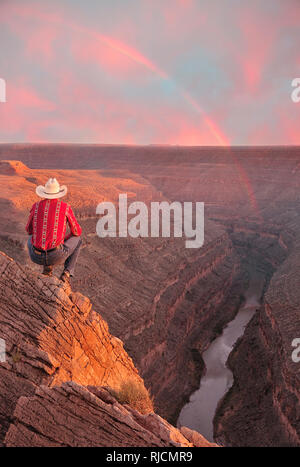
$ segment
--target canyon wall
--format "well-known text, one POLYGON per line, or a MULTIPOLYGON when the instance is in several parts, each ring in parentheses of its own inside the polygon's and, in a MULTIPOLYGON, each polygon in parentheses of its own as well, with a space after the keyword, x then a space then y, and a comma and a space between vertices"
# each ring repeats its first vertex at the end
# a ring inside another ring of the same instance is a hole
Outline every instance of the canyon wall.
MULTIPOLYGON (((124 350, 122 342, 109 334, 106 322, 94 312, 88 299, 79 293, 73 293, 70 288, 66 287, 56 278, 46 278, 22 267, 0 251, 0 336, 5 342, 5 361, 0 364, 0 442, 1 442, 13 418, 13 413, 18 400, 22 396, 31 396, 40 385, 55 386, 67 381, 73 381, 83 385, 106 385, 118 390, 123 379, 129 379, 144 388, 143 382, 131 359, 124 350)), ((152 405, 149 398, 147 410, 152 411, 152 405)))
POLYGON ((299 336, 300 324, 299 308, 300 304, 299 284, 300 244, 297 240, 292 253, 277 269, 270 283, 259 311, 250 322, 243 337, 230 355, 229 364, 234 376, 234 385, 220 403, 214 420, 215 436, 218 441, 228 446, 300 446, 300 364, 292 360, 292 341, 299 336))
POLYGON ((5 344, 5 349, 1 348, 0 377, 0 446, 105 446, 110 447, 143 446, 172 447, 214 446, 198 434, 184 427, 181 432, 153 412, 153 405, 142 379, 120 340, 109 333, 107 323, 93 310, 89 299, 61 282, 55 277, 51 278, 43 276, 16 262, 0 251, 0 335, 5 344), (128 382, 136 388, 140 409, 117 402, 124 382, 128 382))
MULTIPOLYGON (((93 195, 99 185, 101 196, 115 200, 121 187, 127 192, 148 202, 152 199, 166 199, 146 179, 139 176, 119 173, 113 180, 92 169, 78 173, 67 171, 70 183, 74 175, 81 191, 74 189, 71 202, 83 228, 83 245, 73 284, 74 290, 79 290, 90 297, 94 308, 109 324, 111 332, 124 341, 125 349, 133 359, 154 399, 155 407, 159 414, 174 423, 181 407, 198 384, 203 367, 201 353, 234 315, 238 309, 247 280, 240 269, 238 257, 234 251, 228 234, 222 225, 208 219, 205 223, 205 246, 197 249, 186 249, 184 238, 99 238, 94 231, 98 217, 89 212, 97 208, 93 195)), ((18 213, 18 217, 11 216, 11 225, 2 225, 2 248, 17 260, 21 260, 36 272, 41 268, 31 263, 26 252, 24 227, 30 206, 34 199, 34 184, 27 180, 33 178, 40 184, 48 172, 39 169, 31 170, 16 161, 2 161, 2 172, 3 184, 12 188, 6 195, 18 213)))
MULTIPOLYGON (((126 350, 133 359, 153 397, 158 413, 174 423, 183 404, 197 387, 204 369, 201 354, 237 312, 249 283, 249 278, 256 274, 264 277, 264 293, 271 293, 276 274, 284 292, 288 286, 281 268, 286 264, 290 265, 289 278, 298 277, 297 240, 299 232, 300 148, 177 148, 50 145, 1 145, 0 159, 20 159, 31 168, 14 167, 14 173, 3 173, 3 186, 11 186, 11 190, 3 196, 3 202, 8 203, 15 214, 5 227, 1 227, 0 246, 14 258, 21 259, 33 269, 23 245, 26 237, 22 231, 36 183, 42 183, 53 173, 70 187, 68 201, 73 205, 83 227, 84 241, 73 288, 89 296, 95 311, 104 317, 112 333, 122 339, 126 350), (149 238, 99 239, 95 233, 97 218, 94 213, 97 203, 105 199, 116 200, 119 192, 128 192, 133 200, 205 201, 205 242, 203 248, 191 250, 185 248, 184 239, 149 238), (292 257, 297 257, 297 262, 286 263, 292 257)), ((267 420, 273 408, 264 396, 265 386, 257 383, 256 367, 262 367, 261 380, 269 382, 271 394, 276 393, 277 377, 269 357, 268 342, 277 329, 266 324, 276 313, 266 297, 270 318, 262 318, 261 312, 251 321, 239 348, 244 349, 236 370, 231 362, 236 383, 232 391, 239 403, 231 423, 230 412, 224 400, 216 419, 216 434, 221 442, 234 445, 256 442, 249 433, 255 431, 255 420, 267 420), (251 405, 255 413, 250 429, 245 428, 251 405), (260 327, 268 339, 260 339, 258 332, 260 327), (240 428, 240 439, 234 430, 235 421, 240 428), (257 353, 251 340, 261 343, 257 353), (248 390, 253 394, 253 400, 248 404, 248 390), (243 390, 240 380, 243 376, 245 386, 243 390), (256 324, 260 318, 265 324, 256 324)), ((297 393, 291 398, 283 387, 291 387, 289 371, 281 372, 285 383, 279 384, 281 404, 289 411, 298 412, 299 398, 297 393), (290 402, 284 401, 285 392, 290 402)), ((273 435, 276 443, 296 442, 284 436, 284 416, 276 418, 279 435, 260 430, 261 444, 269 443, 273 435)), ((287 294, 284 305, 285 318, 296 338, 299 327, 287 294)), ((280 341, 278 345, 282 368, 289 366, 289 353, 280 354, 280 341)), ((280 335, 285 336, 285 327, 280 326, 280 335)), ((229 362, 238 361, 234 352, 229 362)), ((295 425, 295 415, 290 418, 295 425)))

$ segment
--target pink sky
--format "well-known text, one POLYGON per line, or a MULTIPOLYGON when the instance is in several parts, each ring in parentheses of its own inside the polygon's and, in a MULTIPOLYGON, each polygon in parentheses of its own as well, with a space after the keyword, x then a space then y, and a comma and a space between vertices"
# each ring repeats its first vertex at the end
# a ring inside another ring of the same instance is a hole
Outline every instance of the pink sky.
POLYGON ((95 0, 67 0, 37 1, 5 0, 0 3, 0 77, 6 81, 6 103, 0 103, 0 142, 64 142, 128 144, 225 145, 300 144, 300 104, 295 104, 291 98, 293 78, 300 76, 300 3, 296 0, 255 0, 251 1, 225 0, 118 0, 111 2, 95 0))

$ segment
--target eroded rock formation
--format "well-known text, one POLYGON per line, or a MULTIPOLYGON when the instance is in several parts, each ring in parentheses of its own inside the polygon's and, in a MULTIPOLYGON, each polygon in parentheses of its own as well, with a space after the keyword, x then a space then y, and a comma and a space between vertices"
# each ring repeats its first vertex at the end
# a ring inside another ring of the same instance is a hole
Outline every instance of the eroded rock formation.
POLYGON ((5 439, 5 446, 36 446, 40 447, 49 446, 66 446, 75 447, 79 446, 94 447, 194 447, 210 447, 215 446, 196 432, 183 428, 182 433, 155 413, 142 414, 128 406, 121 406, 106 389, 80 386, 72 381, 53 388, 40 386, 32 397, 21 397, 18 401, 14 415, 14 421, 10 426, 5 439))
POLYGON ((299 444, 294 435, 299 413, 299 394, 291 387, 299 387, 299 381, 293 379, 299 370, 297 366, 290 371, 290 338, 299 336, 299 324, 294 315, 295 302, 288 284, 293 284, 294 295, 299 292, 299 250, 300 156, 300 148, 181 148, 48 145, 1 145, 0 159, 21 160, 28 168, 13 166, 8 175, 6 165, 0 175, 4 187, 8 187, 1 201, 0 215, 9 209, 12 214, 8 220, 1 223, 0 248, 15 258, 28 263, 23 229, 30 205, 34 198, 34 184, 44 182, 53 172, 70 187, 68 200, 73 204, 83 226, 84 242, 74 287, 92 299, 95 312, 100 313, 109 324, 111 332, 120 338, 154 396, 158 412, 174 422, 182 405, 197 387, 203 368, 201 354, 237 311, 251 275, 257 271, 265 277, 264 293, 268 291, 260 314, 249 324, 245 336, 231 360, 236 383, 231 394, 240 410, 230 415, 230 405, 223 401, 217 419, 217 437, 229 444, 258 443, 299 444), (131 198, 148 202, 152 200, 202 201, 206 203, 205 246, 198 250, 187 250, 182 239, 99 239, 95 233, 96 222, 95 209, 97 203, 105 199, 115 200, 119 192, 130 193, 131 198), (280 307, 269 298, 276 288, 285 298, 280 307), (258 428, 270 426, 269 419, 277 431, 258 428), (240 436, 235 428, 235 421, 240 429, 240 436), (72 182, 76 170, 76 184, 72 182), (249 390, 254 398, 249 401, 249 390), (284 263, 289 269, 284 273, 284 263), (276 352, 270 350, 274 344, 276 352))
POLYGON ((229 357, 229 365, 234 375, 234 385, 221 401, 214 421, 216 438, 222 443, 233 446, 300 446, 300 371, 299 364, 292 359, 292 341, 300 335, 300 318, 299 271, 300 257, 299 250, 296 244, 293 253, 277 270, 272 278, 265 296, 264 302, 259 311, 249 324, 243 337, 229 357))
POLYGON ((122 406, 113 396, 123 382, 129 380, 144 390, 144 383, 131 359, 125 351, 121 340, 110 335, 106 322, 93 310, 90 301, 80 293, 74 292, 56 278, 47 278, 17 263, 0 251, 0 336, 5 342, 5 361, 0 363, 0 445, 9 446, 196 446, 212 445, 198 435, 188 431, 185 435, 154 413, 151 398, 147 395, 143 407, 143 415, 129 406, 122 406))

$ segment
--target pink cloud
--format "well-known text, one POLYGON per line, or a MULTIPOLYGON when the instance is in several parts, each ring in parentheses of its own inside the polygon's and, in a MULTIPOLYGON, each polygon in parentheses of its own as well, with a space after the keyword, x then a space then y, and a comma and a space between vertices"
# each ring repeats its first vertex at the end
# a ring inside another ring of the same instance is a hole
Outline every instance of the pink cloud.
MULTIPOLYGON (((34 9, 29 5, 11 9, 17 21, 13 23, 12 28, 23 38, 25 45, 25 53, 38 59, 42 54, 45 62, 49 63, 54 57, 53 44, 58 35, 66 36, 74 56, 81 65, 88 62, 97 64, 115 75, 130 75, 136 79, 143 72, 150 72, 164 79, 168 78, 165 72, 161 69, 138 50, 119 40, 100 33, 68 19, 63 21, 60 14, 50 14, 42 9, 34 9)), ((95 89, 87 84, 83 84, 73 76, 62 63, 51 71, 55 76, 59 107, 56 114, 56 123, 52 120, 46 119, 44 124, 38 121, 31 127, 30 135, 34 134, 35 138, 43 136, 39 133, 46 130, 48 124, 61 124, 63 128, 67 123, 70 128, 96 135, 103 139, 104 132, 106 139, 110 133, 113 141, 116 134, 127 140, 133 141, 133 136, 126 133, 126 119, 137 117, 149 127, 149 120, 155 126, 158 117, 151 118, 149 114, 149 108, 141 109, 138 103, 128 102, 121 97, 108 97, 108 90, 95 89), (99 118, 99 108, 102 112, 99 118)), ((211 140, 216 142, 220 133, 215 123, 209 118, 205 114, 186 92, 181 92, 182 96, 198 113, 196 120, 202 121, 203 133, 195 127, 194 118, 180 116, 174 124, 174 132, 164 135, 165 128, 160 128, 155 136, 163 142, 172 142, 175 138, 178 145, 181 141, 188 143, 189 134, 193 143, 211 140)), ((16 99, 19 103, 18 112, 27 105, 32 108, 49 111, 54 110, 53 105, 24 87, 15 90, 16 99)), ((169 10, 171 21, 179 21, 186 5, 177 1, 176 12, 169 10)), ((24 120, 26 134, 29 135, 29 131, 24 120)), ((170 108, 165 110, 165 114, 172 112, 170 108)), ((219 137, 219 145, 223 139, 219 137)), ((11 114, 13 109, 7 109, 11 114)), ((161 103, 159 111, 163 108, 161 103)))
POLYGON ((0 107, 0 111, 2 116, 1 121, 1 132, 6 132, 13 135, 15 133, 23 132, 30 141, 33 136, 37 136, 37 127, 44 127, 47 123, 40 117, 43 113, 47 114, 53 112, 56 108, 55 104, 39 94, 31 87, 27 84, 25 84, 25 79, 20 78, 17 84, 9 82, 7 85, 7 102, 0 107))
MULTIPOLYGON (((0 22, 7 24, 23 43, 23 59, 30 65, 34 60, 49 77, 44 83, 45 94, 50 86, 57 105, 32 88, 29 67, 27 76, 8 84, 9 101, 0 110, 5 118, 2 130, 10 133, 22 131, 27 139, 44 140, 58 129, 60 135, 78 135, 80 139, 86 137, 95 142, 140 142, 152 138, 156 142, 175 144, 229 144, 229 139, 220 126, 228 117, 231 109, 223 107, 209 114, 201 107, 201 103, 191 97, 192 93, 176 84, 176 100, 161 91, 154 105, 150 105, 149 100, 128 98, 120 92, 115 95, 108 83, 104 89, 92 79, 84 83, 76 75, 76 69, 82 77, 85 65, 93 64, 104 70, 117 81, 124 79, 141 87, 152 78, 173 81, 167 72, 169 61, 162 65, 146 54, 138 44, 138 28, 130 30, 131 23, 128 18, 124 30, 117 22, 113 27, 114 34, 108 34, 89 26, 79 19, 74 20, 73 10, 65 11, 47 2, 40 4, 16 4, 12 2, 1 8, 0 22)), ((233 83, 232 102, 239 94, 251 98, 262 92, 263 75, 271 64, 281 23, 297 25, 290 12, 275 21, 273 17, 260 16, 260 11, 253 6, 236 9, 237 33, 242 36, 238 44, 216 29, 216 40, 209 44, 216 55, 225 50, 230 65, 225 69, 233 83)), ((174 0, 170 2, 157 2, 164 27, 161 37, 168 38, 173 61, 179 60, 177 46, 172 48, 172 38, 176 38, 176 44, 182 44, 181 54, 195 44, 184 40, 190 39, 189 31, 200 31, 203 39, 212 23, 207 23, 207 13, 203 13, 194 0, 174 0)), ((248 131, 252 142, 268 139, 286 138, 294 142, 298 139, 294 124, 283 123, 279 131, 265 127, 248 131)), ((143 15, 152 7, 153 2, 148 0, 143 3, 143 15)))
POLYGON ((51 25, 38 28, 30 33, 27 40, 25 52, 30 56, 35 56, 40 60, 47 63, 54 61, 55 55, 53 47, 54 42, 57 36, 57 30, 51 25))

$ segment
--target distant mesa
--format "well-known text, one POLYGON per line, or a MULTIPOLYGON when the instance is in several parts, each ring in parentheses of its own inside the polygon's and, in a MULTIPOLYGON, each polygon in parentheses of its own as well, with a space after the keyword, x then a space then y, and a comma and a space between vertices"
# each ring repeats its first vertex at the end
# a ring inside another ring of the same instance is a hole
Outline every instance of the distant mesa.
POLYGON ((23 162, 16 160, 3 160, 1 161, 0 162, 0 175, 24 175, 29 169, 23 162))

